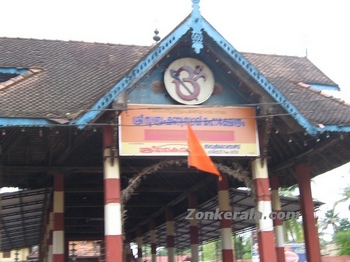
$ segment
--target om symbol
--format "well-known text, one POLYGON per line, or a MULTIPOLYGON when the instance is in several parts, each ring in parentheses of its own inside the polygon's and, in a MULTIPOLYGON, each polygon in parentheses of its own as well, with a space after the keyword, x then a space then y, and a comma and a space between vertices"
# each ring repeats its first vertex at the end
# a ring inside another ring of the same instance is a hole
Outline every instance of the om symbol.
POLYGON ((198 82, 196 81, 201 78, 203 78, 205 82, 206 80, 206 76, 202 71, 204 66, 200 66, 198 65, 194 68, 193 68, 189 66, 181 66, 177 71, 173 70, 170 70, 170 75, 175 79, 172 81, 176 86, 176 92, 178 96, 182 99, 186 101, 198 100, 198 96, 201 90, 200 91, 200 86, 198 82), (188 76, 183 78, 184 79, 180 79, 180 74, 184 71, 188 72, 188 76), (186 93, 183 93, 184 90, 186 90, 186 93), (180 88, 181 85, 184 88, 180 88))

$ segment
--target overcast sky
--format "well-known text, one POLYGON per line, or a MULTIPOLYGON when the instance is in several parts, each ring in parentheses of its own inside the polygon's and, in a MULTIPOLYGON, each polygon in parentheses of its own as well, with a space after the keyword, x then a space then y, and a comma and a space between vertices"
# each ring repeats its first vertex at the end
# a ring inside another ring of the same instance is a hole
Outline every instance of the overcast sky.
MULTIPOLYGON (((348 1, 344 0, 295 0, 291 1, 281 0, 201 0, 200 5, 202 14, 238 51, 287 55, 303 56, 307 54, 308 58, 343 89, 341 98, 350 101, 350 80, 349 76, 350 46, 350 39, 349 35, 350 19, 348 1)), ((152 39, 154 29, 158 28, 161 38, 171 32, 191 11, 192 2, 188 0, 72 0, 20 0, 14 1, 0 0, 0 37, 12 37, 67 40, 123 44, 150 45, 154 43, 152 39)), ((350 181, 348 172, 349 166, 332 176, 339 176, 340 183, 332 187, 339 191, 339 187, 350 181)), ((325 199, 337 195, 327 193, 329 185, 326 180, 320 178, 318 197, 326 196, 325 199)))

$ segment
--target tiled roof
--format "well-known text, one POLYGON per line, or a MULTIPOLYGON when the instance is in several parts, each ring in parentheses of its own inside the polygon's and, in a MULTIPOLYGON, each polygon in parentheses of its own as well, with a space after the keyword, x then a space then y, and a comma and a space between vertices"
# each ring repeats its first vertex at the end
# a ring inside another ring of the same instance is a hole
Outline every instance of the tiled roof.
POLYGON ((82 110, 87 109, 109 90, 150 48, 148 47, 124 45, 115 45, 94 43, 76 42, 10 38, 0 38, 0 67, 20 67, 34 69, 42 69, 42 71, 15 83, 0 90, 0 116, 5 117, 28 117, 49 118, 64 117, 68 112, 71 116, 82 110))
MULTIPOLYGON (((0 117, 34 117, 51 119, 77 116, 80 112, 89 108, 100 98, 117 83, 119 79, 150 51, 152 47, 109 44, 44 40, 9 38, 0 38, 0 67, 29 68, 35 72, 0 90, 0 117)), ((350 107, 339 100, 327 97, 319 92, 298 83, 315 84, 335 86, 337 85, 306 58, 302 57, 271 55, 248 53, 242 54, 290 101, 294 104, 303 115, 312 123, 343 125, 350 123, 350 107)))
POLYGON ((287 82, 296 83, 300 82, 318 84, 338 86, 330 79, 307 58, 305 57, 288 56, 276 55, 260 54, 250 53, 242 53, 261 73, 268 77, 269 81, 277 87, 281 87, 287 82))
POLYGON ((319 124, 328 125, 350 125, 350 106, 339 99, 330 96, 325 93, 312 88, 310 84, 314 84, 330 86, 339 86, 329 78, 306 57, 272 55, 249 53, 242 53, 260 72, 289 100, 310 123, 315 125, 319 124))

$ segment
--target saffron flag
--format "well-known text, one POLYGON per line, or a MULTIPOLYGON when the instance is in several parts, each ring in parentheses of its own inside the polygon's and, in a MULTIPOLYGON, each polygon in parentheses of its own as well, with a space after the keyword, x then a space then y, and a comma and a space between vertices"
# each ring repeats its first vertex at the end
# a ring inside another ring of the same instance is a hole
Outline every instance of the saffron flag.
POLYGON ((189 123, 188 124, 188 148, 189 152, 188 159, 188 166, 191 166, 196 168, 202 171, 214 174, 218 176, 220 182, 222 179, 222 177, 220 173, 214 164, 211 159, 206 153, 204 149, 201 145, 198 139, 192 129, 189 123))

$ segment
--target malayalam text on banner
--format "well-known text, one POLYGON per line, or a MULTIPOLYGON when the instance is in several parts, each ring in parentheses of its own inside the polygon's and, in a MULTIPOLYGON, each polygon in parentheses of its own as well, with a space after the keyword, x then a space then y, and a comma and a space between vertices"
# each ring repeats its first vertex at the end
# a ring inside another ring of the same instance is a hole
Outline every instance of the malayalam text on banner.
POLYGON ((195 133, 209 156, 258 156, 259 152, 255 114, 255 109, 250 107, 212 107, 208 108, 160 105, 128 105, 128 110, 122 112, 119 118, 120 127, 119 130, 119 150, 121 156, 175 156, 188 155, 187 148, 187 123, 190 123, 195 133))

